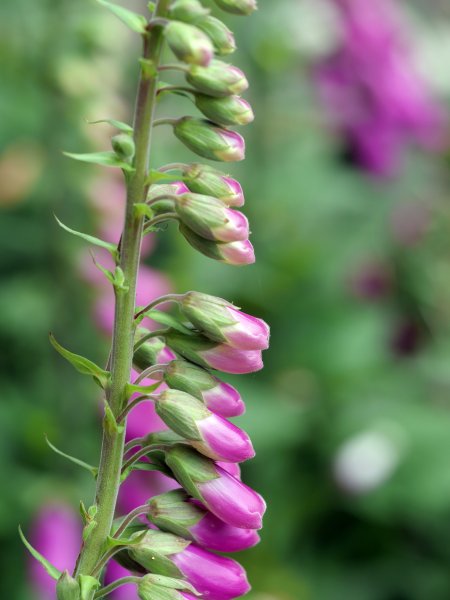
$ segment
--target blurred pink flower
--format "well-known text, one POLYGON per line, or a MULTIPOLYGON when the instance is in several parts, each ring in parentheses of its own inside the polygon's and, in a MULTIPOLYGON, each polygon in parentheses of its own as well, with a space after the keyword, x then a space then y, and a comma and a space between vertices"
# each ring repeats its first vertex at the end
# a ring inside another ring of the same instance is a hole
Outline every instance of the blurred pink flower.
POLYGON ((358 0, 334 0, 340 16, 342 35, 340 46, 316 68, 316 79, 321 96, 339 132, 346 138, 352 157, 362 167, 377 176, 391 176, 397 174, 401 166, 403 154, 410 144, 415 143, 428 150, 442 149, 444 142, 443 126, 446 120, 443 111, 433 97, 425 82, 417 71, 398 15, 391 0, 380 0, 373 2, 358 0))
MULTIPOLYGON (((31 544, 48 560, 61 571, 66 569, 72 573, 81 544, 81 537, 82 529, 81 522, 76 513, 72 508, 62 503, 54 502, 42 507, 37 515, 33 525, 30 537, 31 544)), ((28 565, 28 570, 30 581, 39 600, 53 600, 55 596, 55 582, 35 559, 30 558, 28 565)))

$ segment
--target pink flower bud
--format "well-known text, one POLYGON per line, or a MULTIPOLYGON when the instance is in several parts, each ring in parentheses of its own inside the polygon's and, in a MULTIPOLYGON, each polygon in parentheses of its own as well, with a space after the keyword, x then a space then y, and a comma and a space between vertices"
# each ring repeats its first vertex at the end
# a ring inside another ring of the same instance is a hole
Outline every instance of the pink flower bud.
POLYGON ((184 179, 190 191, 200 194, 216 197, 229 206, 239 207, 244 205, 244 197, 241 185, 235 180, 218 170, 208 166, 194 163, 185 167, 183 173, 184 179))
POLYGON ((205 158, 212 160, 230 162, 243 160, 245 157, 245 140, 236 132, 222 128, 209 121, 192 117, 183 117, 174 124, 174 132, 176 136, 181 141, 190 149, 197 154, 205 158))
POLYGON ((208 119, 225 126, 242 125, 246 125, 250 123, 254 120, 254 116, 253 111, 249 103, 244 99, 234 95, 221 98, 213 97, 201 94, 195 94, 195 103, 197 107, 208 119))
POLYGON ((166 341, 168 346, 185 358, 201 366, 218 370, 223 372, 235 374, 241 374, 253 372, 260 370, 263 366, 262 358, 260 350, 243 350, 231 347, 227 344, 219 344, 200 335, 184 335, 175 331, 171 331, 166 334, 166 341))
POLYGON ((197 234, 192 230, 183 224, 180 224, 180 231, 191 246, 206 256, 224 263, 236 266, 241 266, 255 263, 254 248, 249 240, 245 240, 232 242, 215 242, 202 237, 197 234))
POLYGON ((195 26, 177 21, 171 21, 164 27, 164 33, 169 46, 178 59, 186 63, 204 66, 208 66, 213 56, 214 52, 212 43, 208 36, 195 26))
POLYGON ((196 26, 204 32, 209 37, 213 44, 216 54, 220 56, 232 53, 236 50, 236 45, 233 33, 230 30, 224 23, 215 17, 209 15, 196 22, 196 26))
POLYGON ((236 94, 240 94, 248 88, 248 82, 243 72, 236 67, 218 60, 212 60, 208 67, 203 67, 195 65, 191 67, 186 75, 186 79, 194 88, 203 93, 211 96, 220 97, 236 94))
POLYGON ((158 398, 156 402, 156 412, 171 429, 188 440, 192 446, 204 455, 215 460, 230 462, 242 462, 254 457, 255 453, 250 439, 247 433, 237 427, 222 417, 208 410, 202 401, 180 390, 166 390, 158 398))
POLYGON ((243 350, 263 350, 268 348, 270 330, 268 325, 263 320, 244 313, 223 299, 198 292, 187 292, 180 301, 180 307, 183 313, 196 328, 213 341, 224 342, 236 348, 243 350))
POLYGON ((181 196, 179 201, 175 204, 175 209, 182 222, 200 236, 210 240, 225 242, 230 242, 247 240, 249 235, 249 226, 247 218, 239 211, 233 210, 229 208, 220 200, 211 196, 207 196, 199 194, 188 193, 181 196))

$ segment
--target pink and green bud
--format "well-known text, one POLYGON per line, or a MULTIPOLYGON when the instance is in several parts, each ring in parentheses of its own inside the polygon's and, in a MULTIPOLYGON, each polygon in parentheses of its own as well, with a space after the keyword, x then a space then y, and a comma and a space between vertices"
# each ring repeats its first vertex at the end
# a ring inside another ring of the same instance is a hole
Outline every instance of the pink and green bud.
POLYGON ((227 264, 238 266, 252 264, 256 261, 253 247, 250 241, 246 240, 226 243, 215 242, 198 235, 194 231, 182 224, 180 224, 179 230, 191 246, 204 255, 211 258, 227 264))
POLYGON ((262 525, 262 518, 266 508, 266 504, 260 495, 212 461, 206 458, 188 446, 175 445, 166 452, 166 462, 177 480, 191 496, 203 504, 207 509, 224 522, 235 527, 246 529, 260 529, 262 525))
POLYGON ((135 152, 135 146, 133 138, 129 135, 125 133, 121 133, 112 137, 111 142, 112 147, 118 158, 125 160, 132 160, 134 156, 135 152))
POLYGON ((236 45, 233 33, 229 29, 222 21, 212 16, 208 16, 196 22, 196 26, 208 35, 214 47, 216 54, 221 56, 233 53, 236 49, 236 45))
POLYGON ((230 303, 223 299, 198 292, 189 292, 183 295, 179 303, 181 310, 190 322, 208 338, 218 342, 224 342, 240 350, 263 350, 268 348, 270 331, 269 327, 263 320, 247 314, 239 310, 230 303))
POLYGON ((243 138, 236 132, 222 128, 207 120, 190 117, 183 117, 174 124, 174 132, 177 138, 195 153, 203 157, 211 160, 227 162, 239 161, 245 159, 245 143, 243 138))
POLYGON ((182 181, 177 181, 170 184, 159 184, 151 186, 147 197, 149 201, 158 197, 161 199, 153 203, 151 207, 156 214, 164 212, 173 212, 173 202, 170 198, 164 199, 163 196, 175 196, 189 193, 189 189, 182 181))
POLYGON ((218 60, 212 60, 208 67, 196 66, 192 66, 186 74, 186 78, 187 82, 200 92, 211 96, 220 97, 226 96, 234 94, 239 95, 248 88, 248 82, 243 72, 236 67, 218 60))
POLYGON ((164 31, 167 42, 170 48, 177 58, 185 63, 203 66, 208 66, 214 54, 214 49, 211 41, 205 33, 193 25, 179 21, 171 21, 165 27, 164 31))
POLYGON ((170 429, 187 439, 194 448, 204 455, 214 460, 239 463, 254 457, 255 453, 248 434, 224 418, 210 411, 202 401, 182 391, 170 389, 163 392, 158 398, 155 404, 156 412, 170 429))
POLYGON ((257 8, 257 4, 256 0, 214 0, 218 7, 227 12, 238 15, 247 16, 254 12, 257 8))
MULTIPOLYGON (((141 371, 152 365, 163 364, 168 363, 176 358, 176 356, 165 343, 162 338, 150 338, 135 351, 133 358, 133 363, 136 368, 141 371)), ((148 332, 145 330, 141 330, 143 336, 148 332)))
POLYGON ((236 374, 243 374, 258 371, 263 368, 262 356, 260 350, 243 350, 235 348, 227 344, 218 343, 201 335, 187 335, 171 330, 165 335, 167 345, 178 354, 196 364, 206 368, 210 368, 227 373, 236 374))
POLYGON ((154 574, 184 579, 203 597, 209 600, 232 600, 246 594, 250 589, 244 569, 234 560, 213 554, 192 543, 168 533, 152 530, 148 530, 143 540, 130 547, 128 551, 132 559, 147 570, 154 574))
POLYGON ((199 0, 175 0, 171 5, 169 11, 169 18, 175 20, 187 23, 194 23, 209 14, 209 10, 204 7, 199 0))
POLYGON ((224 417, 232 417, 241 415, 245 410, 245 406, 239 393, 235 388, 228 384, 221 381, 204 369, 184 360, 173 360, 166 368, 164 374, 164 380, 170 388, 183 391, 203 401, 210 410, 224 417))
POLYGON ((190 540, 207 549, 220 552, 238 552, 254 546, 259 542, 259 536, 255 530, 239 528, 226 524, 187 495, 183 489, 177 489, 158 496, 153 497, 149 503, 148 519, 160 529, 190 540))
POLYGON ((179 217, 181 222, 201 237, 214 241, 225 242, 230 242, 247 240, 249 235, 249 224, 247 218, 239 211, 228 208, 226 204, 217 198, 200 194, 190 193, 181 196, 175 206, 175 210, 179 217))
POLYGON ((184 180, 189 190, 195 193, 216 197, 229 206, 240 207, 244 205, 244 197, 242 189, 238 181, 209 166, 196 163, 186 166, 183 172, 184 180))
POLYGON ((195 99, 195 103, 198 109, 210 120, 225 126, 244 125, 251 123, 254 119, 254 115, 251 107, 249 103, 239 96, 233 95, 220 98, 208 96, 203 94, 196 94, 195 99))

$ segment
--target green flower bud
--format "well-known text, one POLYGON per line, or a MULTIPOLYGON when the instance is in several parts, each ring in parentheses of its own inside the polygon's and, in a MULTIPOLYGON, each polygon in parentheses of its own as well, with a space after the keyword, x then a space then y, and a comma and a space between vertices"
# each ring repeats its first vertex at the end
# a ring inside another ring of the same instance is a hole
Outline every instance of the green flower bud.
POLYGON ((227 12, 238 15, 247 16, 249 15, 257 9, 257 4, 256 0, 214 0, 218 7, 227 12))
POLYGON ((205 516, 205 511, 193 504, 188 502, 189 496, 183 489, 176 489, 154 497, 149 501, 148 519, 160 529, 167 531, 184 538, 194 540, 188 528, 198 523, 205 516))
POLYGON ((183 117, 176 122, 174 126, 174 132, 176 136, 181 141, 190 149, 197 154, 205 158, 212 160, 228 162, 235 161, 239 161, 245 159, 245 143, 243 138, 237 133, 233 131, 219 127, 210 121, 188 117, 183 117))
POLYGON ((113 136, 111 140, 112 147, 118 157, 125 160, 132 160, 134 156, 135 152, 135 146, 133 138, 129 134, 124 133, 113 136))
POLYGON ((196 424, 197 421, 207 418, 211 414, 202 401, 180 390, 169 389, 164 391, 158 398, 155 404, 155 408, 157 413, 170 429, 187 439, 193 441, 202 439, 196 424))
POLYGON ((232 265, 246 265, 255 263, 255 256, 253 246, 249 240, 245 240, 233 242, 225 243, 216 242, 202 237, 197 234, 187 226, 181 223, 179 227, 180 232, 191 246, 204 255, 215 260, 232 265))
POLYGON ((128 550, 129 557, 147 570, 153 572, 169 577, 183 577, 182 573, 168 557, 173 554, 179 553, 189 546, 190 542, 181 538, 169 534, 154 530, 148 530, 143 539, 139 542, 130 546, 128 550))
POLYGON ((208 66, 213 56, 214 51, 212 43, 208 36, 195 26, 178 21, 171 21, 166 26, 164 32, 169 46, 178 59, 186 63, 204 66, 208 66))
POLYGON ((236 49, 236 45, 233 33, 222 21, 212 16, 207 16, 206 18, 202 19, 196 23, 197 27, 207 34, 211 40, 216 53, 221 56, 233 53, 236 49))
POLYGON ((229 206, 241 206, 245 203, 242 188, 238 182, 222 172, 207 165, 195 163, 186 166, 183 172, 183 179, 189 190, 196 193, 215 197, 221 200, 229 206))
POLYGON ((188 83, 201 92, 213 96, 220 97, 235 94, 240 94, 248 88, 248 82, 243 72, 236 67, 218 60, 212 60, 208 67, 192 66, 186 74, 186 79, 188 83))
POLYGON ((164 376, 164 380, 170 388, 181 390, 203 401, 202 392, 208 391, 217 387, 217 379, 204 369, 186 361, 179 359, 171 362, 165 370, 164 376))
POLYGON ((56 586, 56 594, 58 600, 79 600, 81 591, 78 581, 71 577, 66 569, 58 580, 56 586))
POLYGON ((198 109, 209 119, 222 125, 245 125, 250 123, 254 120, 254 115, 250 104, 245 100, 240 97, 235 95, 219 98, 201 94, 195 94, 195 103, 198 109))
POLYGON ((206 483, 219 477, 214 465, 213 461, 203 456, 188 446, 180 444, 174 446, 166 451, 166 462, 169 467, 174 473, 179 482, 192 497, 202 500, 198 489, 197 484, 202 483, 206 483))
POLYGON ((172 4, 169 10, 169 18, 187 23, 194 23, 199 19, 208 15, 210 11, 203 6, 199 0, 176 0, 172 4))

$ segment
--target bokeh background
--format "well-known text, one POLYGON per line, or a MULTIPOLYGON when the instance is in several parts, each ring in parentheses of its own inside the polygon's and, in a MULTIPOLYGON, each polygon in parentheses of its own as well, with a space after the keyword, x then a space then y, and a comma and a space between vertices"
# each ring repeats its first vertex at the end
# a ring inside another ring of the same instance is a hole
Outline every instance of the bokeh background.
MULTIPOLYGON (((242 182, 257 255, 256 265, 242 269, 224 266, 195 253, 171 226, 155 240, 147 260, 150 286, 180 292, 192 288, 225 297, 271 323, 273 334, 264 372, 234 379, 249 407, 239 422, 252 436, 258 457, 243 468, 246 481, 264 495, 269 505, 261 545, 239 557, 248 569, 253 588, 248 600, 448 600, 450 594, 450 206, 449 202, 450 10, 447 0, 276 0, 260 0, 260 10, 249 19, 230 18, 226 21, 235 30, 239 49, 232 61, 246 71, 252 86, 246 96, 254 107, 257 121, 246 130, 247 160, 228 169, 242 182)), ((38 579, 16 534, 19 522, 30 533, 50 505, 54 511, 52 545, 58 544, 58 533, 75 528, 78 500, 90 501, 94 486, 88 475, 49 451, 43 433, 67 452, 95 464, 99 449, 99 403, 96 387, 70 369, 49 346, 47 335, 52 330, 63 344, 102 363, 109 345, 100 313, 105 292, 91 274, 84 245, 58 229, 52 213, 76 229, 93 232, 116 223, 123 197, 119 174, 69 161, 61 151, 107 150, 112 130, 108 125, 87 125, 88 119, 117 118, 129 121, 137 74, 138 43, 122 24, 90 0, 2 0, 0 7, 0 337, 1 341, 0 418, 0 587, 3 598, 49 600, 32 582, 38 579)), ((155 164, 194 159, 163 127, 156 137, 155 164)), ((196 114, 187 99, 170 100, 160 114, 196 114)), ((143 4, 130 0, 122 5, 143 9, 143 4)))

